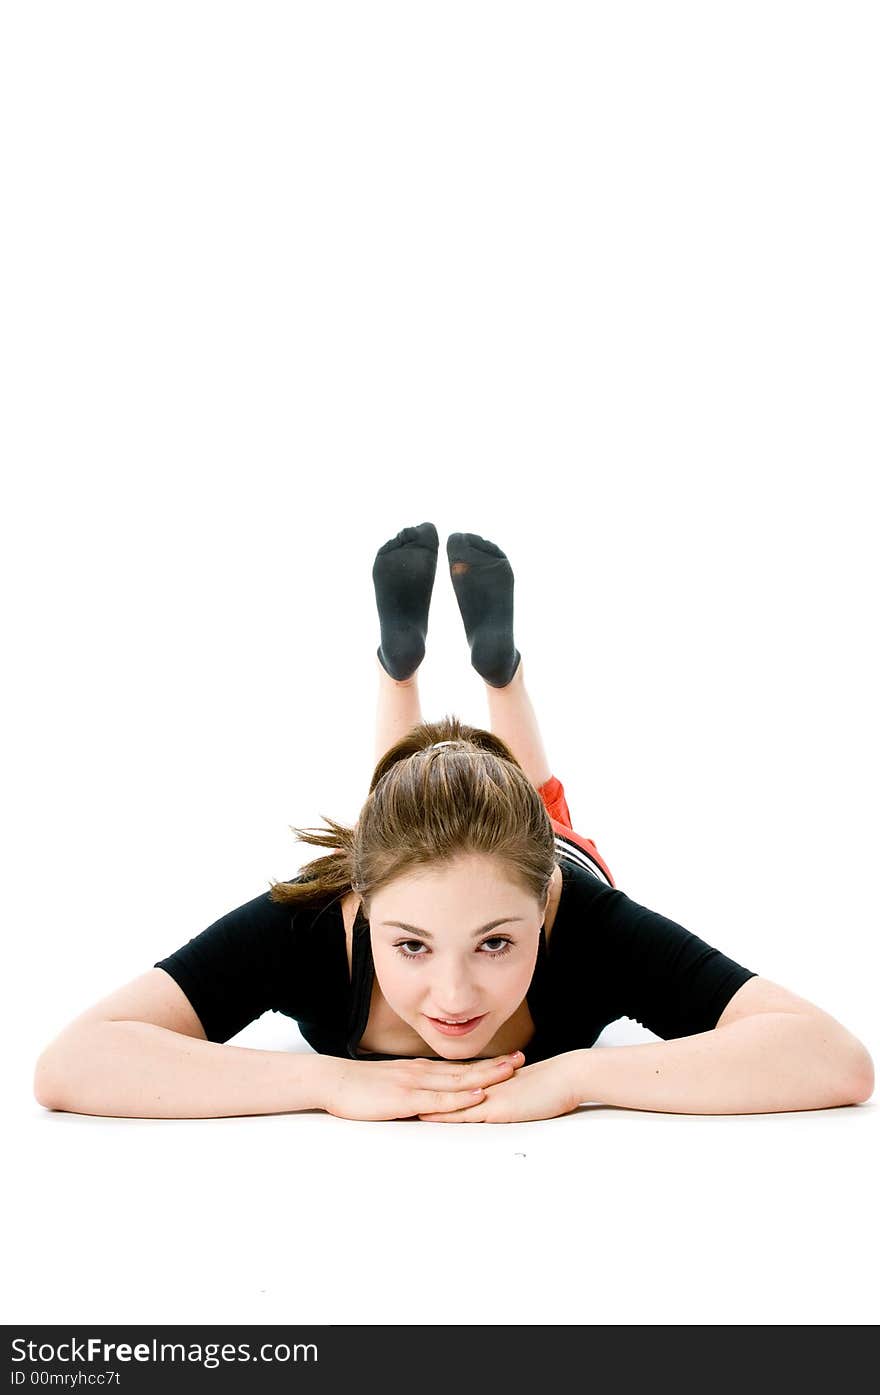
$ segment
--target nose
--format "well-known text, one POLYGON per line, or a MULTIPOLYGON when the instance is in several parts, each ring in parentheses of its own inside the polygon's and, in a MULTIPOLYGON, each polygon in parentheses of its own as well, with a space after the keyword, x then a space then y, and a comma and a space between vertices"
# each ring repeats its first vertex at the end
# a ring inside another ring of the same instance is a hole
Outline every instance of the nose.
POLYGON ((450 1018, 463 1018, 477 1016, 483 1009, 474 1003, 473 992, 460 977, 453 981, 445 980, 445 988, 442 982, 431 995, 432 1001, 440 1000, 444 1005, 432 1012, 430 1016, 450 1018))

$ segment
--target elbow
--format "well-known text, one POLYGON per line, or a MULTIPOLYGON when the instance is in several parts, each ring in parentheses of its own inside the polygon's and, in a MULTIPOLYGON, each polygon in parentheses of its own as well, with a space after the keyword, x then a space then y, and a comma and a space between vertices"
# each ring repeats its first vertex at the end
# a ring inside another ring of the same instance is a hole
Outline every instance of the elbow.
POLYGON ((826 1066, 832 1070, 831 1078, 835 1081, 840 1104, 860 1104, 870 1099, 874 1091, 874 1065, 870 1054, 862 1042, 851 1032, 823 1014, 816 1024, 822 1057, 826 1066))
POLYGON ((44 1051, 36 1063, 33 1079, 33 1095, 38 1104, 49 1110, 58 1110, 66 1107, 62 1102, 62 1082, 57 1060, 44 1051))
POLYGON ((874 1093, 874 1065, 870 1054, 863 1045, 859 1042, 859 1051, 853 1075, 853 1081, 850 1093, 850 1102, 857 1104, 866 1102, 874 1093))

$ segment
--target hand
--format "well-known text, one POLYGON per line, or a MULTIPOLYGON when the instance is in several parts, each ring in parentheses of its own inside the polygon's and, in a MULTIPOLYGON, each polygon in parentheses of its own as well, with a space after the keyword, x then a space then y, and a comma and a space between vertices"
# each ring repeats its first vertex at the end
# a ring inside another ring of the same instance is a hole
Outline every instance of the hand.
POLYGON ((480 1099, 485 1098, 485 1087, 509 1079, 523 1054, 517 1052, 514 1060, 504 1056, 468 1062, 416 1058, 374 1062, 363 1060, 327 1057, 326 1083, 322 1093, 321 1106, 326 1112, 340 1117, 361 1120, 388 1120, 415 1116, 422 1110, 453 1111, 466 1108, 477 1100, 473 1090, 480 1089, 480 1099))
POLYGON ((582 1057, 582 1052, 574 1051, 560 1054, 516 1070, 511 1077, 488 1087, 484 1099, 468 1107, 444 1112, 419 1113, 419 1119, 430 1122, 475 1123, 481 1122, 504 1123, 551 1118, 576 1110, 581 1102, 582 1092, 574 1078, 573 1057, 582 1057))

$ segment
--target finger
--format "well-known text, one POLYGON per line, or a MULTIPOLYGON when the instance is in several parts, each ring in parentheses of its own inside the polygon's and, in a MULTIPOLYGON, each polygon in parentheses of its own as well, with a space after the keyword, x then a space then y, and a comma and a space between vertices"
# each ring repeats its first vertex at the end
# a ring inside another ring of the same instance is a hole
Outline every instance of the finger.
POLYGON ((434 1068, 429 1074, 429 1080, 439 1088, 452 1089, 465 1090, 473 1088, 482 1082, 491 1084, 512 1074, 522 1063, 524 1059, 521 1052, 516 1052, 513 1057, 506 1056, 484 1061, 471 1063, 464 1067, 457 1067, 447 1072, 436 1070, 437 1062, 430 1063, 434 1068), (436 1079, 440 1074, 441 1080, 436 1079))
POLYGON ((424 1102, 425 1109, 433 1113, 460 1112, 465 1105, 465 1100, 470 1107, 484 1101, 487 1093, 483 1088, 466 1092, 453 1090, 423 1090, 418 1093, 425 1097, 424 1102))
MULTIPOLYGON (((523 1051, 519 1049, 499 1055, 493 1058, 482 1058, 461 1063, 464 1069, 490 1068, 505 1063, 511 1062, 516 1065, 522 1065, 525 1059, 523 1051)), ((445 1066, 455 1066, 455 1062, 438 1058, 417 1057, 412 1059, 414 1064, 427 1065, 433 1068, 445 1066)))
POLYGON ((524 1064, 525 1059, 523 1051, 516 1051, 480 1064, 490 1066, 494 1068, 505 1067, 518 1068, 524 1064))
POLYGON ((417 1117, 421 1120, 429 1122, 467 1123, 488 1122, 485 1111, 485 1102, 468 1108, 444 1112, 420 1113, 417 1117))
POLYGON ((512 1061, 508 1058, 503 1058, 497 1061, 482 1063, 468 1067, 459 1078, 458 1088, 463 1090, 475 1088, 481 1086, 488 1087, 508 1078, 515 1072, 518 1062, 512 1061))

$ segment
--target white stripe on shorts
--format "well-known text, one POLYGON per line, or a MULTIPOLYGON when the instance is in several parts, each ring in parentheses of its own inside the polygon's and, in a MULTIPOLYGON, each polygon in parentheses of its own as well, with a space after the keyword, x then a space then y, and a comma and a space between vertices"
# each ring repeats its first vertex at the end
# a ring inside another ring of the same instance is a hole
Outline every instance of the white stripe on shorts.
POLYGON ((605 873, 583 848, 554 831, 554 838, 556 846, 557 855, 584 868, 595 876, 605 884, 611 887, 611 883, 605 873))

